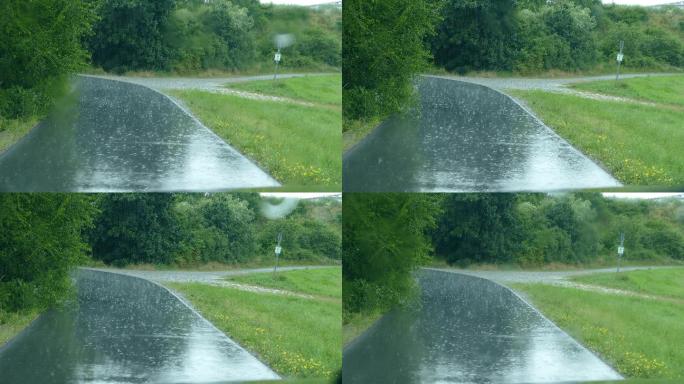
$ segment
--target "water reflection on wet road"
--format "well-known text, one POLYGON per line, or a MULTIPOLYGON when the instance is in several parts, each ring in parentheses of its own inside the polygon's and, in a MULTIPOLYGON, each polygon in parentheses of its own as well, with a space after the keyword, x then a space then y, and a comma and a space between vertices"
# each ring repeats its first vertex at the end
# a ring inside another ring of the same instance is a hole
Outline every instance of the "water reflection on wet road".
POLYGON ((343 377, 345 383, 544 383, 576 381, 621 379, 617 373, 507 289, 490 281, 470 276, 424 269, 420 274, 422 293, 420 303, 411 308, 390 312, 344 351, 343 377))
POLYGON ((8 384, 91 383, 133 383, 152 382, 175 383, 201 383, 251 380, 278 379, 277 375, 163 288, 146 280, 118 274, 81 269, 78 273, 78 298, 64 308, 50 311, 43 315, 13 341, 0 350, 0 382, 8 384))
POLYGON ((205 191, 278 186, 277 182, 179 107, 169 98, 146 87, 119 81, 80 76, 75 79, 76 91, 70 100, 64 100, 51 115, 29 134, 0 157, 0 191, 205 191))
POLYGON ((420 109, 404 117, 394 117, 385 122, 345 155, 343 166, 343 191, 542 191, 620 186, 619 182, 549 129, 507 96, 484 86, 439 78, 422 77, 417 85, 421 100, 420 109))

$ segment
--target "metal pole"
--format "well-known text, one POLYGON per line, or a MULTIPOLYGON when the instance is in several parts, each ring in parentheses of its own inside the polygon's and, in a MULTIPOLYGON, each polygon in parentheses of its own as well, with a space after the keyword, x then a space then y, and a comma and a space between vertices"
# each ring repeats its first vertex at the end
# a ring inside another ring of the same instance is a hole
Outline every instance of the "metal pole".
POLYGON ((618 249, 617 271, 619 274, 620 270, 621 262, 622 255, 624 251, 624 232, 621 232, 620 235, 620 245, 618 249))
POLYGON ((275 250, 276 257, 274 269, 274 276, 277 272, 277 271, 279 260, 279 256, 281 249, 280 244, 281 246, 282 236, 282 232, 279 232, 277 237, 277 241, 276 252, 275 250))
MULTIPOLYGON (((273 81, 275 81, 277 80, 277 76, 279 64, 279 60, 275 60, 275 68, 273 81)), ((280 48, 278 48, 277 55, 280 55, 280 48)))
POLYGON ((624 42, 622 39, 619 44, 619 51, 617 63, 616 82, 619 81, 620 69, 621 64, 622 60, 621 61, 623 53, 624 42))

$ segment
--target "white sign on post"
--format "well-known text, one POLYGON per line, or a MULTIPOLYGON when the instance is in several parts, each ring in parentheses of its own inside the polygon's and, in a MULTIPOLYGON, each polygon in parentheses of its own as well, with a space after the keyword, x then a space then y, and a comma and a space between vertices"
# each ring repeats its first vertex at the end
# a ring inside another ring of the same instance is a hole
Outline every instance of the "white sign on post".
POLYGON ((282 250, 281 245, 280 247, 279 245, 275 247, 275 251, 276 255, 279 255, 280 254, 282 250))
POLYGON ((621 53, 618 53, 617 56, 617 60, 618 62, 622 62, 624 57, 625 56, 621 53))
POLYGON ((618 253, 620 256, 624 254, 624 248, 623 246, 619 246, 618 249, 618 253))
POLYGON ((281 53, 277 52, 278 53, 275 53, 274 61, 277 62, 281 61, 281 53))

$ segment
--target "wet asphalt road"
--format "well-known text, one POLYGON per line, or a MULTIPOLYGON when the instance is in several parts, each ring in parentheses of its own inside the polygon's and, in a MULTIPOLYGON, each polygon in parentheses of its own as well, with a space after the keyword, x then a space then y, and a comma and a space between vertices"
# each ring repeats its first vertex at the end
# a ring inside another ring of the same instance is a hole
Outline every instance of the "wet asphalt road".
POLYGON ((567 335, 507 288, 487 280, 471 276, 428 270, 420 272, 421 296, 420 305, 389 313, 345 349, 343 357, 343 377, 345 383, 545 383, 621 379, 620 375, 594 355, 567 335))
POLYGON ((168 97, 147 87, 119 81, 80 76, 75 79, 75 94, 58 106, 46 120, 42 122, 25 137, 0 156, 0 191, 30 192, 35 191, 68 191, 72 192, 91 191, 105 192, 122 191, 214 191, 244 188, 275 187, 279 185, 274 179, 222 140, 168 97))
POLYGON ((51 310, 40 317, 22 333, 0 350, 0 380, 3 384, 98 383, 219 383, 235 381, 278 379, 276 374, 218 330, 167 290, 156 284, 139 278, 91 270, 79 270, 78 275, 78 299, 57 310, 51 310))
POLYGON ((434 77, 421 77, 417 86, 420 96, 420 108, 407 116, 389 118, 367 137, 345 154, 343 165, 343 190, 350 192, 377 191, 548 191, 621 186, 618 181, 556 134, 511 98, 490 88, 475 84, 434 77))

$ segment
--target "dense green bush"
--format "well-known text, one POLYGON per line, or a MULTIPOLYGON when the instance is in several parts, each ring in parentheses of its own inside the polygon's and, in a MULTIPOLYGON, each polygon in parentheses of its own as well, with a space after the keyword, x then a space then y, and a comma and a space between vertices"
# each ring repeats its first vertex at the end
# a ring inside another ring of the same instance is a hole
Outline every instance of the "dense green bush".
POLYGON ((0 3, 0 61, 0 117, 14 118, 45 113, 56 98, 65 91, 64 81, 66 76, 82 67, 86 61, 87 53, 81 46, 81 39, 88 34, 95 16, 92 7, 84 1, 76 0, 37 0, 33 1, 13 0, 5 0, 0 3))
POLYGON ((26 309, 43 309, 60 301, 69 291, 71 285, 69 275, 71 268, 87 259, 87 245, 83 240, 83 234, 91 225, 95 210, 90 197, 77 194, 15 194, 5 193, 0 196, 0 311, 18 311, 26 309))

